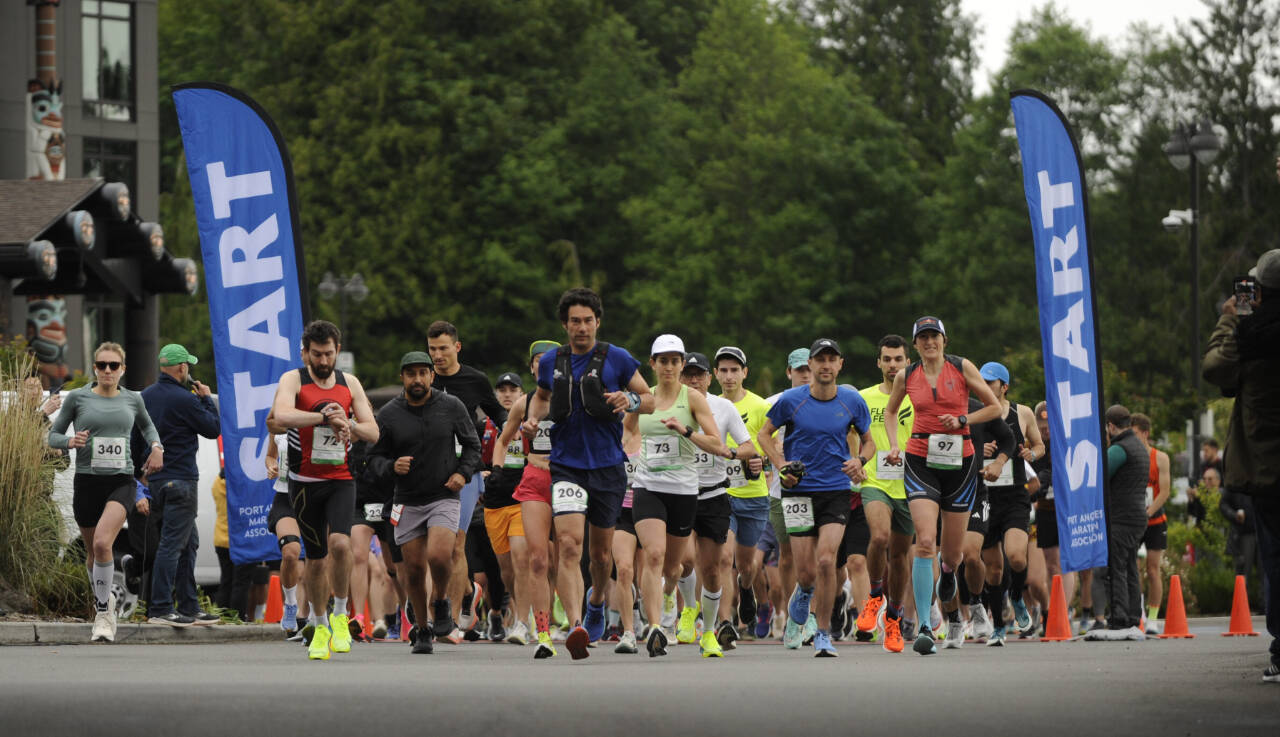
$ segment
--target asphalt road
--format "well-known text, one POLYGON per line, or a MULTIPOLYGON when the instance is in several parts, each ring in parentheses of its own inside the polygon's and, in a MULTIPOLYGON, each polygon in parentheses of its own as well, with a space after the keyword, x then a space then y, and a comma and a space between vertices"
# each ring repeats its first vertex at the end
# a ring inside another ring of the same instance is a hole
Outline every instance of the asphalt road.
POLYGON ((438 734, 468 736, 616 734, 754 737, 775 734, 997 735, 1018 732, 1034 735, 1276 735, 1280 729, 1280 685, 1261 683, 1267 638, 1223 638, 1215 627, 1191 640, 1114 643, 1019 641, 998 650, 972 644, 925 659, 910 652, 892 656, 875 645, 840 644, 839 659, 813 659, 811 650, 787 651, 777 644, 747 643, 721 660, 702 660, 695 646, 676 646, 668 657, 622 656, 602 648, 576 663, 564 652, 550 661, 533 661, 532 648, 489 644, 438 645, 434 656, 410 656, 407 644, 357 644, 351 653, 312 663, 299 643, 0 647, 0 735, 126 734, 229 735, 341 735, 438 734))

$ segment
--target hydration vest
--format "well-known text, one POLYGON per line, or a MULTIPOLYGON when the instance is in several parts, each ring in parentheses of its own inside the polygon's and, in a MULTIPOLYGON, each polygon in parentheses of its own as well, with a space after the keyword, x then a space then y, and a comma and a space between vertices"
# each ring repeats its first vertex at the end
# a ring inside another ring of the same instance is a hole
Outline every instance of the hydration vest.
MULTIPOLYGON (((602 422, 619 421, 618 415, 604 398, 602 371, 610 346, 604 342, 597 342, 582 377, 577 383, 583 408, 590 417, 602 422)), ((573 388, 572 359, 571 348, 567 345, 561 345, 557 350, 553 380, 553 386, 549 419, 558 423, 566 421, 571 413, 573 388)))

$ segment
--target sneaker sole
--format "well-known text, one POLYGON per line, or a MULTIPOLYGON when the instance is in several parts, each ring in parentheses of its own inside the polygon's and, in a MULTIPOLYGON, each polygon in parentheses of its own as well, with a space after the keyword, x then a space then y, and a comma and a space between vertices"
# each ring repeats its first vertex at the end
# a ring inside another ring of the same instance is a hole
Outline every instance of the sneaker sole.
POLYGON ((185 628, 193 626, 194 622, 174 622, 157 617, 147 619, 147 624, 162 624, 177 628, 185 628))
POLYGON ((652 637, 646 641, 646 648, 648 653, 651 658, 667 655, 667 639, 660 629, 656 637, 652 637))
POLYGON ((914 640, 913 649, 917 653, 923 655, 929 655, 936 654, 936 643, 930 638, 923 636, 919 636, 914 640))
POLYGON ((565 641, 565 647, 569 652, 573 660, 586 659, 589 655, 588 646, 589 642, 589 638, 586 631, 581 628, 575 628, 568 636, 565 641))
POLYGON ((838 652, 833 650, 819 650, 815 652, 815 658, 833 658, 838 657, 838 652))
POLYGON ((536 650, 534 655, 534 659, 548 659, 555 656, 556 652, 552 649, 544 646, 540 644, 536 650))

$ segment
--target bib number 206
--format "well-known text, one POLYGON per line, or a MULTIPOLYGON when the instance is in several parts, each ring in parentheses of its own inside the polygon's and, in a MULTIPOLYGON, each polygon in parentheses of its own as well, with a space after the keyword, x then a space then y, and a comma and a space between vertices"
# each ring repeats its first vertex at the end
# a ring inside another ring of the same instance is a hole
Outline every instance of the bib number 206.
POLYGON ((572 483, 561 481, 552 485, 552 508, 554 514, 585 513, 587 509, 588 493, 582 487, 572 483))

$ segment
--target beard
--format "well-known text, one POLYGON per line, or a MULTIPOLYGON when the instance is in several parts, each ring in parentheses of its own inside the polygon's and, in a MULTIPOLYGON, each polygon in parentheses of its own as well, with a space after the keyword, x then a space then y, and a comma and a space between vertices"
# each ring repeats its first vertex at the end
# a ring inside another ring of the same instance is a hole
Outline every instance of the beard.
POLYGON ((424 385, 415 383, 406 388, 406 393, 408 397, 416 401, 424 398, 427 393, 427 389, 424 385))
POLYGON ((334 366, 324 366, 313 364, 311 367, 312 374, 318 379, 325 380, 334 372, 334 366))

